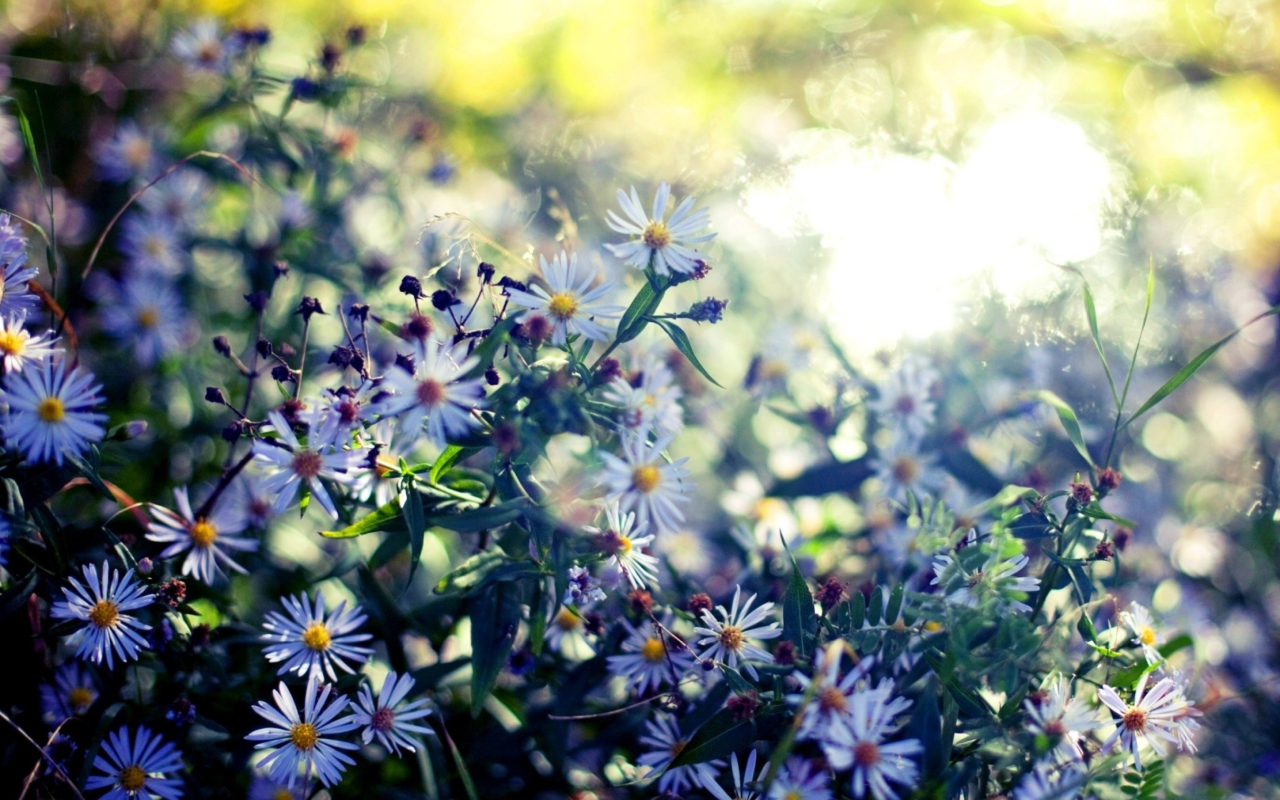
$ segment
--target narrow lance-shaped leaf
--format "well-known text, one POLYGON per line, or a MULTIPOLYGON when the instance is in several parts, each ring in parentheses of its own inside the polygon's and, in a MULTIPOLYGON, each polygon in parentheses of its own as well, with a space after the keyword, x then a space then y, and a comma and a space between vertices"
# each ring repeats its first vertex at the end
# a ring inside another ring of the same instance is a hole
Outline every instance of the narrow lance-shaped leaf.
POLYGON ((411 584, 420 560, 423 548, 427 526, 421 495, 414 486, 414 480, 412 476, 408 476, 405 482, 404 497, 402 504, 402 509, 408 530, 410 547, 410 562, 408 576, 406 585, 411 584))
POLYGON ((1093 466, 1093 461, 1086 446, 1077 416, 1073 409, 1063 400, 1055 394, 1047 390, 1042 390, 1032 394, 1036 399, 1052 407, 1056 412, 1070 440, 1076 449, 1089 465, 1093 466))
POLYGON ((783 636, 793 643, 802 657, 808 653, 808 636, 816 630, 817 622, 813 596, 802 574, 788 548, 788 554, 792 567, 791 577, 784 597, 783 618, 783 636))
POLYGON ((1104 347, 1100 336, 1095 303, 1087 281, 1082 281, 1082 293, 1092 338, 1100 358, 1118 414, 1120 410, 1120 398, 1105 353, 1104 347))
POLYGON ((718 387, 723 388, 709 373, 697 358, 691 343, 684 331, 677 325, 670 321, 647 316, 650 321, 657 323, 668 335, 677 348, 706 379, 718 387))
POLYGON ((1220 349, 1246 328, 1254 323, 1271 316, 1280 314, 1280 304, 1253 318, 1212 345, 1198 355, 1151 395, 1122 425, 1122 429, 1127 427, 1187 381, 1206 362, 1220 349))
POLYGON ((471 693, 471 710, 473 718, 477 718, 500 673, 506 665, 521 618, 522 602, 527 593, 519 583, 495 582, 486 587, 478 596, 471 609, 472 672, 471 693))

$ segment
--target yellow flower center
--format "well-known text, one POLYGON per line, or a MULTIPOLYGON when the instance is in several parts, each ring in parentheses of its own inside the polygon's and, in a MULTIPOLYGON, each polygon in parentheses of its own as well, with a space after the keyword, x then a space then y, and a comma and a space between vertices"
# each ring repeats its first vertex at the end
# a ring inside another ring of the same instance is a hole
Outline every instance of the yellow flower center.
POLYGON ((119 614, 116 603, 110 600, 102 599, 93 605, 88 614, 89 621, 96 627, 100 629, 112 627, 118 622, 119 614))
POLYGON ((798 790, 790 790, 783 795, 783 800, 802 800, 802 797, 798 790))
POLYGON ((147 776, 142 767, 134 764, 123 769, 120 773, 118 777, 119 786, 127 792, 136 792, 142 789, 145 785, 147 776))
POLYGON ((634 489, 642 493, 648 494, 654 491, 657 487, 660 481, 661 475, 658 468, 650 464, 645 464, 635 468, 632 477, 632 484, 634 489))
POLYGON ((0 330, 0 354, 11 356, 18 356, 24 351, 26 342, 28 337, 26 333, 20 329, 11 331, 12 330, 0 330))
POLYGON ((282 788, 275 791, 270 800, 297 800, 287 788, 282 788))
POLYGON ((438 381, 432 379, 428 379, 420 383, 416 391, 416 395, 418 402, 422 405, 430 407, 438 406, 445 401, 446 394, 444 385, 438 381))
POLYGON ((578 308, 578 303, 573 294, 565 292, 552 294, 547 306, 548 311, 555 317, 561 320, 568 320, 574 317, 578 308))
POLYGON ((85 709, 93 702, 93 693, 88 687, 75 687, 68 693, 68 703, 74 709, 85 709))
POLYGON ((329 647, 331 639, 330 635, 325 626, 319 622, 315 622, 310 625, 303 634, 302 639, 305 646, 316 651, 323 651, 329 647))
POLYGON ((42 421, 48 423, 57 423, 62 422, 65 417, 65 406, 60 398, 51 396, 44 399, 37 406, 37 414, 42 421))
POLYGON ((652 663, 656 663, 662 661, 666 652, 665 647, 662 641, 655 636, 646 640, 640 649, 640 654, 644 660, 652 663))
POLYGON ((924 632, 933 633, 943 630, 943 627, 941 623, 931 620, 924 623, 923 628, 924 632))
POLYGON ((319 739, 319 735, 314 725, 307 722, 301 722, 293 725, 290 731, 290 742, 299 750, 308 751, 315 747, 319 739))
POLYGON ((633 541, 628 537, 619 535, 618 550, 620 554, 626 554, 631 552, 633 548, 633 541))
POLYGON ((164 254, 165 249, 165 243, 160 237, 149 237, 144 244, 144 249, 151 257, 159 257, 164 254))
POLYGON ((139 310, 137 317, 138 325, 144 328, 152 328, 156 326, 159 320, 159 313, 153 306, 146 306, 139 310))
POLYGON ((717 636, 718 641, 722 646, 728 650, 736 652, 743 645, 743 635, 739 627, 733 626, 726 626, 717 636))
POLYGON ((582 622, 581 618, 565 607, 558 612, 555 622, 558 627, 568 630, 574 630, 580 627, 582 622))
POLYGON ((1156 633, 1154 629, 1148 626, 1143 628, 1139 634, 1139 638, 1142 644, 1147 646, 1154 645, 1156 638, 1156 633))
POLYGON ((199 518, 190 529, 190 537, 195 545, 202 548, 207 548, 212 545, 218 536, 218 531, 215 525, 211 522, 204 518, 199 518))
POLYGON ((671 243, 672 237, 670 232, 665 223, 658 221, 652 221, 644 229, 642 235, 642 239, 645 245, 651 248, 658 249, 664 248, 671 243))

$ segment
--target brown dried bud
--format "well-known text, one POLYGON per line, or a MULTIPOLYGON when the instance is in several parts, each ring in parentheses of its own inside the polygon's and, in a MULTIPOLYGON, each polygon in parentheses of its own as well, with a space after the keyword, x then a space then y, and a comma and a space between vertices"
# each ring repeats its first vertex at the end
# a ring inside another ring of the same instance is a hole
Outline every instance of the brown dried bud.
POLYGON ((1069 485, 1071 496, 1075 503, 1081 506, 1085 506, 1089 504, 1093 498, 1093 489, 1087 482, 1071 482, 1069 485))
POLYGON ((758 694, 754 689, 744 694, 734 695, 727 700, 725 706, 731 713, 735 721, 742 722, 751 719, 760 707, 758 694))
POLYGON ((431 334, 433 327, 432 320, 424 315, 415 313, 409 319, 402 327, 402 333, 405 337, 420 340, 424 340, 431 334))
POLYGON ((843 599, 845 592, 845 586, 838 581, 834 576, 830 576, 819 589, 815 596, 825 612, 828 612, 843 599))
POLYGON ((627 597, 630 607, 635 614, 640 615, 648 615, 652 610, 654 602, 650 592, 636 589, 629 593, 627 597))
POLYGON ((697 617, 700 617, 704 611, 708 611, 713 607, 713 603, 710 597, 705 593, 699 593, 692 596, 689 600, 687 606, 688 611, 697 617))
POLYGON ((1115 556, 1115 549, 1111 541, 1103 540, 1098 543, 1095 548, 1094 555, 1094 560, 1109 560, 1115 556))
POLYGON ((1112 535, 1112 541, 1118 551, 1123 552, 1132 537, 1132 530, 1126 527, 1121 526, 1116 528, 1112 535))
POLYGON ((1097 483, 1098 487, 1101 492, 1110 492, 1116 490, 1122 484, 1122 478, 1120 473, 1113 468, 1108 467, 1103 469, 1099 473, 1097 483))
POLYGON ((774 653, 774 662, 781 665, 793 665, 796 661, 795 645, 789 640, 782 640, 776 647, 774 653))

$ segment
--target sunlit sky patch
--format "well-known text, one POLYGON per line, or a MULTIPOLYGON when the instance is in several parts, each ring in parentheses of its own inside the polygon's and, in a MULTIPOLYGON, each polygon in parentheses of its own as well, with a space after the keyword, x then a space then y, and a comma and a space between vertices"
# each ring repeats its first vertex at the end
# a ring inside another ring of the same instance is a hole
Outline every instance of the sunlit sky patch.
POLYGON ((854 348, 869 349, 946 330, 953 322, 958 301, 978 280, 989 278, 996 290, 1014 300, 1027 300, 1059 285, 1065 275, 1057 265, 1086 261, 1102 249, 1108 222, 1106 213, 1116 193, 1117 171, 1077 124, 1051 112, 1015 111, 997 118, 958 165, 940 154, 899 152, 879 145, 861 145, 846 133, 823 128, 798 132, 784 145, 783 156, 790 166, 784 179, 752 185, 746 193, 746 210, 756 221, 782 235, 817 234, 830 256, 826 274, 825 310, 842 339, 854 348))

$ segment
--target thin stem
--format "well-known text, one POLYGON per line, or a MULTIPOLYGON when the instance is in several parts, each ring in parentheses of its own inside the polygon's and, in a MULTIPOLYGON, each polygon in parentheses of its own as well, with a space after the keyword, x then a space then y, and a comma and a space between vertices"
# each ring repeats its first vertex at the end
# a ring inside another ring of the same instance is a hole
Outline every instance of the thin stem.
POLYGON ((299 357, 299 364, 297 372, 297 379, 295 384, 294 397, 295 400, 299 399, 302 385, 308 347, 310 323, 310 316, 304 316, 304 328, 299 357))
POLYGON ((15 722, 4 712, 0 710, 0 719, 8 724, 24 739, 39 751, 42 757, 70 787, 79 800, 86 800, 79 790, 74 782, 57 762, 33 739, 15 722))

